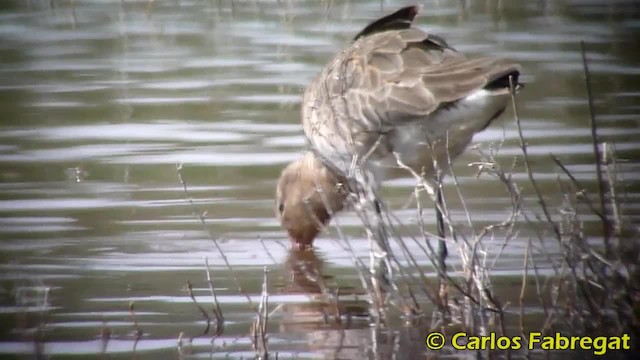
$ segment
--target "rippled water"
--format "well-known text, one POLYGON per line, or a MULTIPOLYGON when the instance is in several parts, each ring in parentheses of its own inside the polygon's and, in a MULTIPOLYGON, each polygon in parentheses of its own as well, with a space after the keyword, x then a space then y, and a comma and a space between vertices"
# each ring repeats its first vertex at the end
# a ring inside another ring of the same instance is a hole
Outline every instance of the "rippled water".
MULTIPOLYGON (((0 280, 0 355, 42 352, 62 356, 107 354, 141 358, 218 357, 253 357, 248 332, 254 315, 244 294, 259 300, 264 266, 269 267, 270 308, 279 306, 270 322, 270 349, 283 357, 330 357, 353 358, 389 354, 394 347, 423 353, 424 333, 400 326, 396 333, 382 334, 370 329, 366 317, 355 315, 348 327, 337 329, 324 324, 313 302, 314 291, 296 269, 304 263, 352 294, 351 309, 367 308, 358 296, 361 287, 351 256, 336 245, 334 230, 318 240, 316 252, 304 258, 287 250, 289 242, 272 215, 274 184, 283 165, 297 157, 304 143, 299 122, 299 104, 303 88, 330 57, 369 21, 404 4, 396 1, 75 1, 6 1, 0 7, 0 280), (206 325, 185 289, 189 280, 199 303, 208 307, 211 300, 203 259, 209 260, 217 296, 226 320, 223 334, 212 342, 210 335, 200 336, 206 325), (216 238, 242 287, 241 292, 211 237, 216 238), (178 179, 177 165, 182 164, 188 195, 178 179), (207 211, 205 228, 193 213, 207 211)), ((546 193, 557 191, 556 176, 560 171, 548 157, 556 154, 585 186, 595 190, 595 171, 579 42, 585 40, 593 84, 595 106, 601 139, 615 145, 628 201, 623 211, 634 222, 640 214, 638 178, 640 147, 640 67, 638 61, 640 14, 634 1, 425 1, 418 26, 443 36, 461 52, 505 55, 523 63, 527 85, 518 97, 519 111, 536 175, 546 193)), ((511 205, 501 185, 490 177, 475 178, 476 169, 465 165, 478 160, 478 154, 469 150, 454 167, 474 221, 480 226, 503 220, 511 205)), ((520 283, 507 280, 521 271, 527 232, 504 248, 494 274, 506 280, 497 291, 506 299, 517 299, 520 283)), ((505 139, 497 157, 507 165, 520 154, 512 111, 475 139, 485 149, 505 139)), ((415 218, 415 203, 404 209, 415 181, 409 178, 390 181, 385 197, 411 233, 415 218)), ((357 256, 368 258, 368 242, 354 213, 339 216, 357 256)), ((532 195, 524 171, 513 174, 527 195, 532 195)), ((596 218, 586 218, 585 227, 597 240, 596 218)), ((462 208, 453 206, 455 220, 465 220, 462 208)), ((430 265, 425 256, 418 256, 419 264, 430 265)), ((424 218, 430 222, 433 212, 426 209, 424 218)), ((541 309, 527 309, 533 317, 541 309)))

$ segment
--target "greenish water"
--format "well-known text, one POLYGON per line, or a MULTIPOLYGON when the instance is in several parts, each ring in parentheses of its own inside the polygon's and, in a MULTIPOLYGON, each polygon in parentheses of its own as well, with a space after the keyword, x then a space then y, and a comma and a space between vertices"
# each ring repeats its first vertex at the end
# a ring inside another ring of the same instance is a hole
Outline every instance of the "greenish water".
MULTIPOLYGON (((213 233, 246 294, 259 301, 264 266, 269 268, 270 309, 280 306, 269 321, 269 349, 283 357, 387 358, 397 350, 396 358, 411 358, 426 351, 423 331, 400 325, 385 333, 372 328, 362 314, 367 302, 357 296, 345 303, 354 315, 348 326, 328 326, 314 300, 320 290, 297 270, 302 259, 287 250, 288 240, 273 216, 274 184, 283 166, 298 156, 304 143, 298 115, 302 90, 328 59, 369 21, 406 3, 393 1, 75 1, 7 1, 0 5, 0 347, 0 356, 25 356, 39 352, 58 358, 77 357, 166 358, 253 357, 249 330, 254 314, 209 235, 213 233), (224 332, 212 342, 211 335, 200 336, 206 325, 185 288, 190 280, 199 303, 208 308, 211 300, 204 269, 205 256, 211 265, 216 293, 226 320, 224 332), (177 165, 182 164, 188 195, 178 179, 177 165), (206 230, 193 213, 206 212, 206 230)), ((615 145, 627 199, 622 210, 632 222, 639 217, 640 67, 638 63, 640 12, 634 1, 433 1, 426 1, 417 22, 422 29, 441 35, 460 52, 504 55, 522 62, 526 87, 518 96, 519 112, 536 175, 551 204, 559 203, 556 176, 560 171, 547 156, 555 153, 588 189, 596 188, 586 93, 579 42, 586 41, 601 139, 615 145)), ((479 156, 469 150, 454 167, 475 225, 482 226, 504 220, 511 203, 501 184, 490 177, 475 178, 476 168, 466 166, 479 156)), ((335 230, 320 237, 314 254, 302 260, 345 295, 363 292, 350 254, 337 245, 335 230)), ((525 244, 534 231, 524 229, 501 253, 494 272, 496 291, 504 301, 518 301, 525 244)), ((508 165, 520 153, 511 111, 474 140, 485 148, 505 139, 497 159, 508 165)), ((391 181, 385 189, 385 197, 405 226, 402 232, 416 234, 415 203, 404 209, 415 181, 409 178, 391 181)), ((347 212, 339 217, 357 257, 368 259, 368 242, 356 215, 347 212)), ((597 241, 600 234, 595 217, 585 217, 585 232, 597 241)), ((532 193, 523 170, 513 174, 529 198, 532 193)), ((533 329, 541 310, 533 305, 526 310, 533 329)), ((466 219, 451 190, 455 220, 466 219)), ((424 210, 428 228, 434 232, 433 211, 424 210)), ((418 262, 428 268, 430 262, 415 248, 418 262)), ((461 259, 453 252, 449 263, 455 268, 461 259)), ((544 271, 546 258, 536 260, 544 271)))

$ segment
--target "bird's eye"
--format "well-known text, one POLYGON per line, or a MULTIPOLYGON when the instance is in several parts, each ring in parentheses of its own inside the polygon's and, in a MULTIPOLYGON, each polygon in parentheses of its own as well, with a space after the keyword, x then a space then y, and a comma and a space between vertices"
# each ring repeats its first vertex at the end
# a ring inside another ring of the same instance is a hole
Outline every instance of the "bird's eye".
POLYGON ((280 203, 278 207, 278 210, 281 214, 284 210, 284 204, 282 203, 280 203))

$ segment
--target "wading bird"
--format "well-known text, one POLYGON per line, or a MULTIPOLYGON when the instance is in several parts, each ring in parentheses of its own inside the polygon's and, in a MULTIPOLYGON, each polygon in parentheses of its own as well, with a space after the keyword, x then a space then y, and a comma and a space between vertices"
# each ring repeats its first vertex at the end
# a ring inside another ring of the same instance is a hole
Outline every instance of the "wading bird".
POLYGON ((492 56, 466 56, 456 51, 442 38, 412 27, 412 23, 419 10, 416 5, 401 9, 368 25, 354 39, 352 43, 330 61, 306 89, 302 104, 302 123, 308 147, 301 157, 286 166, 279 179, 276 192, 276 214, 294 245, 301 247, 311 246, 315 238, 334 213, 343 209, 349 193, 349 183, 355 163, 369 173, 375 188, 385 179, 418 174, 432 184, 437 170, 447 169, 450 160, 463 153, 476 133, 481 131, 503 112, 511 97, 511 90, 519 87, 520 65, 510 60, 492 56))

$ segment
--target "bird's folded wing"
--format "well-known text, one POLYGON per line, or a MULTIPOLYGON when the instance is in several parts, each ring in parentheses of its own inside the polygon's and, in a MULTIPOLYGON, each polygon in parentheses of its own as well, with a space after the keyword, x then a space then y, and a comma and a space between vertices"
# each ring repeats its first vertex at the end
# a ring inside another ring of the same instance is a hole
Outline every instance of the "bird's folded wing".
POLYGON ((366 109, 365 113, 374 113, 381 126, 423 118, 438 110, 466 97, 501 77, 520 70, 519 65, 510 60, 496 57, 466 58, 451 48, 440 38, 415 29, 385 32, 363 40, 362 46, 358 48, 345 60, 344 75, 335 78, 351 79, 349 89, 342 89, 343 93, 348 101, 361 102, 351 107, 366 109))

